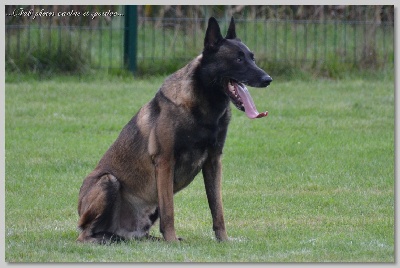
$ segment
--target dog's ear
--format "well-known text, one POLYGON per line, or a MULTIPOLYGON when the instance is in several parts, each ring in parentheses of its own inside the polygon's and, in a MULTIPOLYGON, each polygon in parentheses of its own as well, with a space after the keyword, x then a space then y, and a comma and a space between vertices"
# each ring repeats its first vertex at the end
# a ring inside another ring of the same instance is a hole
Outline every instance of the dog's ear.
POLYGON ((219 46, 219 44, 223 39, 218 22, 217 21, 214 17, 210 17, 208 24, 204 41, 204 48, 207 50, 217 50, 219 46))
POLYGON ((235 39, 236 37, 235 24, 233 16, 232 16, 230 24, 228 29, 227 34, 225 38, 228 39, 235 39))

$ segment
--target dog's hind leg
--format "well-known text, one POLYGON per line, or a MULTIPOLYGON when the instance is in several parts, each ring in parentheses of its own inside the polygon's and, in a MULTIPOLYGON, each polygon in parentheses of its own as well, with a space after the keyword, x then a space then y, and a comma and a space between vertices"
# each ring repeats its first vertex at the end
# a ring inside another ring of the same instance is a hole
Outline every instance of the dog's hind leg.
POLYGON ((87 177, 84 182, 80 190, 79 205, 78 211, 80 218, 78 223, 78 227, 81 231, 77 241, 82 242, 93 242, 103 244, 110 240, 111 243, 114 240, 118 241, 124 239, 112 233, 113 228, 112 223, 114 218, 114 214, 118 205, 120 183, 118 181, 112 174, 105 174, 99 178, 97 177, 87 177))

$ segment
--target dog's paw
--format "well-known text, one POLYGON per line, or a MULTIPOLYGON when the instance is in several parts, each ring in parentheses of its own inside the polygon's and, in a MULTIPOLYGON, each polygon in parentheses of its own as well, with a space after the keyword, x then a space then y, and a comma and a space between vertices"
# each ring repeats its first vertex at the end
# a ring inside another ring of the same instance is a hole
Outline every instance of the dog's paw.
POLYGON ((153 241, 160 241, 163 239, 160 237, 158 237, 150 235, 146 235, 143 239, 153 241))
POLYGON ((164 241, 168 242, 179 242, 184 241, 184 239, 180 237, 176 237, 175 239, 170 239, 164 241))
POLYGON ((224 230, 217 231, 219 230, 215 231, 215 236, 217 240, 217 241, 221 242, 226 241, 228 241, 228 237, 226 231, 224 230))
POLYGON ((172 238, 167 238, 169 239, 164 238, 165 241, 168 242, 179 242, 184 241, 184 239, 180 237, 176 237, 172 238))

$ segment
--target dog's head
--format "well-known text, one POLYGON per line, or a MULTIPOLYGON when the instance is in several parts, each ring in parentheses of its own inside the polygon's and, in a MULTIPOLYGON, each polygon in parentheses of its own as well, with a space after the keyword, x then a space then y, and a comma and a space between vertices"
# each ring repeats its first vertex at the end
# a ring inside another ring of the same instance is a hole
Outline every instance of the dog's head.
POLYGON ((225 39, 221 34, 220 28, 215 18, 211 17, 209 20, 204 41, 203 62, 205 68, 209 68, 208 72, 212 81, 216 81, 221 84, 225 92, 230 98, 233 104, 240 110, 245 112, 249 118, 257 118, 266 116, 268 112, 258 113, 248 90, 245 85, 256 87, 266 87, 272 82, 272 78, 264 71, 256 65, 254 55, 244 43, 236 37, 235 23, 232 17, 225 39))

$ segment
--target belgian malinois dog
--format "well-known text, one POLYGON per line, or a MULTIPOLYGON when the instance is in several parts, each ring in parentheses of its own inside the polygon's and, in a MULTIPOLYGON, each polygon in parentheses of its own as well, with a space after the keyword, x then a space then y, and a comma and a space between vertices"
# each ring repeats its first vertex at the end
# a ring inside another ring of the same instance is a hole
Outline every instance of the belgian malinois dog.
POLYGON ((102 243, 131 239, 150 238, 149 230, 159 217, 160 231, 166 241, 178 241, 174 226, 174 194, 189 185, 198 173, 202 171, 216 239, 222 241, 229 239, 225 228, 221 190, 221 157, 231 115, 230 101, 250 118, 258 118, 267 116, 267 112, 259 113, 245 85, 256 87, 267 87, 272 80, 270 76, 256 65, 253 53, 236 36, 234 19, 232 17, 225 39, 221 34, 219 25, 215 18, 210 17, 205 35, 203 52, 185 66, 168 77, 152 99, 140 109, 122 130, 119 136, 102 157, 97 166, 84 180, 80 189, 78 209, 80 235, 76 241, 102 243))

